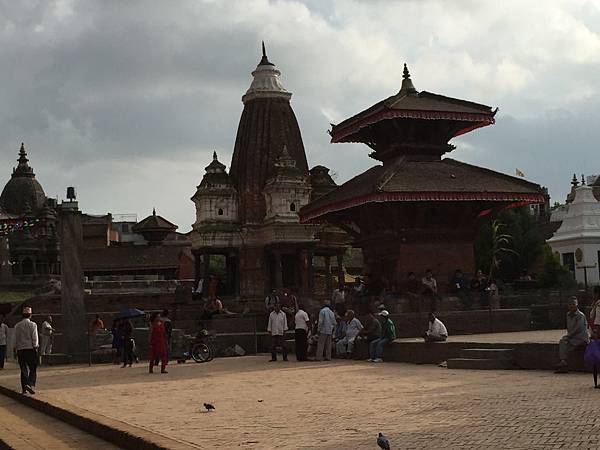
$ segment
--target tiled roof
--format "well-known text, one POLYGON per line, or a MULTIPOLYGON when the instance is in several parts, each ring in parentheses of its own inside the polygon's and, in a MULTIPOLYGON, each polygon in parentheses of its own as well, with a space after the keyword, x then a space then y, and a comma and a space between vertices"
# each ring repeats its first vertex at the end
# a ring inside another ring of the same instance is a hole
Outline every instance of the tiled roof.
POLYGON ((487 169, 446 158, 434 161, 408 161, 400 159, 395 163, 375 166, 350 180, 331 192, 312 202, 300 211, 302 221, 311 220, 330 212, 337 211, 372 202, 395 201, 497 201, 540 203, 544 201, 542 189, 539 185, 524 180, 487 169))

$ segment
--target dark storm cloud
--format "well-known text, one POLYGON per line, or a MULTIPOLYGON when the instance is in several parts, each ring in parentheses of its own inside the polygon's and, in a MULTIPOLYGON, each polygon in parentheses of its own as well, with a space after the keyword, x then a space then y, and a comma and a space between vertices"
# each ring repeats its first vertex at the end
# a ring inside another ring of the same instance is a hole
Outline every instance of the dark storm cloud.
POLYGON ((600 172, 594 144, 598 141, 598 70, 600 66, 600 15, 594 2, 553 0, 541 8, 532 2, 457 2, 449 9, 446 2, 325 0, 321 1, 130 1, 70 0, 13 2, 0 0, 0 164, 7 179, 22 140, 26 142, 34 168, 48 195, 61 195, 67 185, 77 185, 83 208, 92 212, 134 212, 142 216, 154 207, 187 230, 195 217, 190 199, 215 148, 222 162, 229 164, 242 105, 240 99, 250 83, 250 74, 259 59, 260 40, 265 39, 270 57, 282 72, 282 83, 294 94, 292 102, 300 124, 310 165, 327 164, 342 182, 372 164, 367 148, 357 145, 329 145, 329 122, 338 122, 399 90, 403 63, 408 60, 417 88, 501 106, 497 124, 459 139, 454 157, 513 174, 516 166, 535 181, 548 186, 555 197, 562 200, 571 172, 600 172), (538 17, 535 28, 527 18, 538 17))

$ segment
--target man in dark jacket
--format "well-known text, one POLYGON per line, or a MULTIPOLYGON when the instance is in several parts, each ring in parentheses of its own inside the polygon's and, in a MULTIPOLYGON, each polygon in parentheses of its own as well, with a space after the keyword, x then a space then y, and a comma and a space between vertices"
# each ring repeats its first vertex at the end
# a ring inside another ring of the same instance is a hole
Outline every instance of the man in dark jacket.
POLYGON ((389 317, 389 313, 386 309, 379 313, 382 319, 382 331, 381 338, 371 341, 369 353, 370 357, 368 361, 373 362, 383 362, 382 358, 384 347, 391 342, 396 339, 396 334, 394 322, 389 317))

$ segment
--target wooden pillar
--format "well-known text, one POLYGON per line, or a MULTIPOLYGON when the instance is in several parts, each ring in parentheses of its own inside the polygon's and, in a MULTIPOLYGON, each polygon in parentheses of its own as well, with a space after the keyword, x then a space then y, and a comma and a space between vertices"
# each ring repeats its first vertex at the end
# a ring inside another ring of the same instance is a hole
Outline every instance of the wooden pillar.
POLYGON ((332 291, 332 285, 331 264, 331 256, 327 255, 324 257, 325 261, 325 270, 326 280, 325 278, 326 284, 326 291, 329 295, 332 291))
POLYGON ((345 284, 345 280, 343 266, 343 253, 338 253, 336 256, 337 260, 337 264, 338 288, 344 285, 345 284))
POLYGON ((308 281, 309 293, 312 294, 314 293, 315 282, 314 263, 313 264, 314 258, 314 250, 309 248, 308 253, 308 281))

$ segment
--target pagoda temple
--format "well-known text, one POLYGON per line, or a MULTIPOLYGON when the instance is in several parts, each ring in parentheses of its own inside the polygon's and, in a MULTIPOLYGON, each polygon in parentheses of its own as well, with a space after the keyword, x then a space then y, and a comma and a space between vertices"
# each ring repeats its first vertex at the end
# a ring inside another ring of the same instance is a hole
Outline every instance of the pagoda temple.
POLYGON ((299 211, 313 199, 337 187, 324 166, 318 166, 309 171, 305 150, 297 120, 290 103, 292 94, 283 87, 280 78, 281 73, 268 58, 263 43, 261 60, 252 74, 253 79, 242 100, 244 106, 239 123, 229 174, 214 152, 212 162, 205 168, 206 172, 192 199, 196 207, 196 219, 190 237, 196 261, 197 280, 217 275, 210 267, 225 267, 220 275, 220 295, 238 296, 248 301, 264 300, 264 295, 272 289, 290 288, 309 297, 314 290, 313 258, 320 255, 325 258, 327 286, 331 287, 331 258, 337 258, 338 278, 342 277, 342 257, 347 247, 348 237, 345 233, 324 225, 302 224, 299 219, 299 211))
POLYGON ((365 260, 366 272, 378 277, 384 277, 390 282, 401 282, 409 271, 422 274, 426 269, 433 269, 442 287, 458 267, 467 272, 475 270, 473 242, 477 231, 477 218, 493 210, 511 206, 542 203, 546 200, 542 188, 537 184, 442 156, 456 149, 450 139, 494 123, 496 111, 485 105, 416 90, 405 64, 401 88, 398 93, 335 125, 330 132, 332 142, 363 143, 373 151, 369 155, 382 163, 357 176, 301 209, 302 224, 325 220, 346 230, 354 239, 354 245, 362 248, 365 260))

